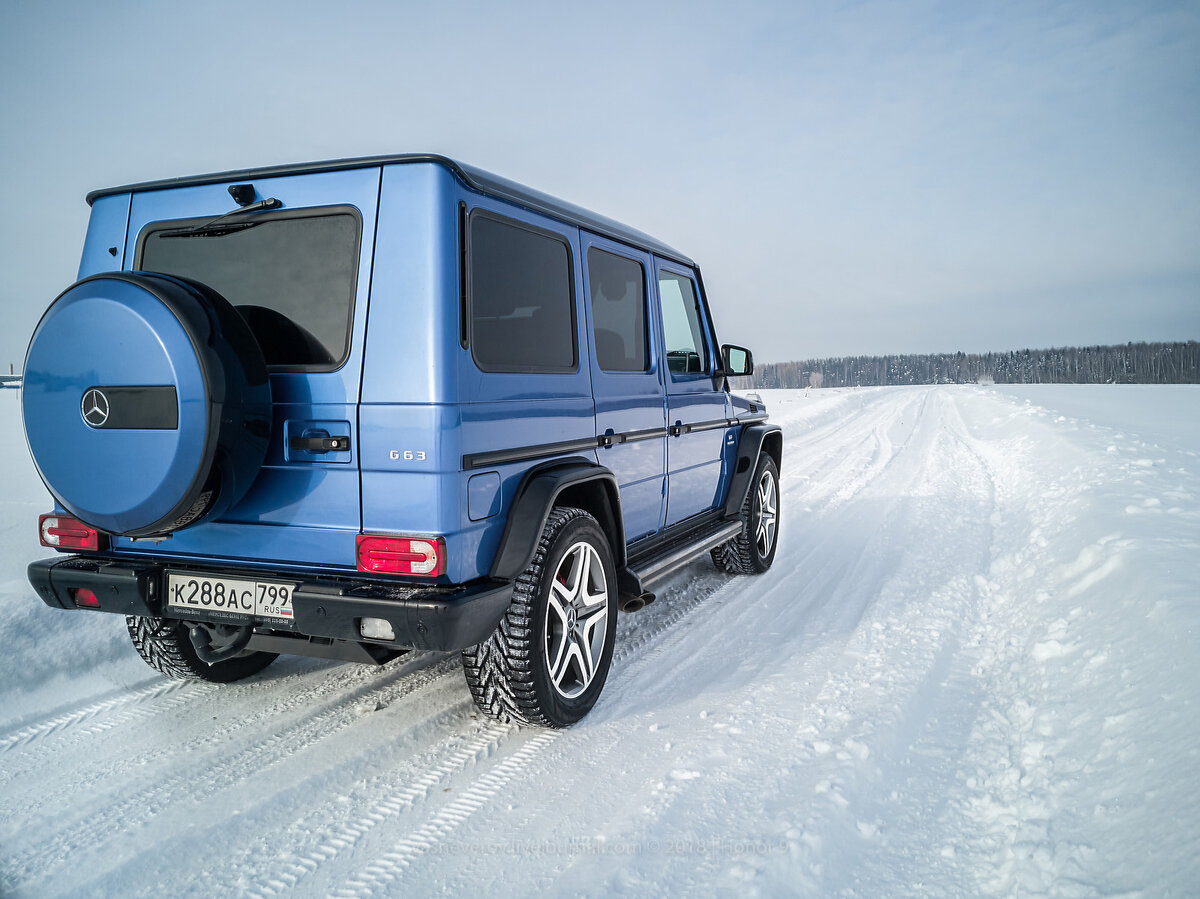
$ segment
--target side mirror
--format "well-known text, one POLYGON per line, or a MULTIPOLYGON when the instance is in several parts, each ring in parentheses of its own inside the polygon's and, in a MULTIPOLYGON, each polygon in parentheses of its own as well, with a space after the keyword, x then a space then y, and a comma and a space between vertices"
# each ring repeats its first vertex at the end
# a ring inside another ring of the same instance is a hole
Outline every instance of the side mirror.
POLYGON ((739 377, 751 375, 754 369, 753 357, 750 350, 736 345, 726 344, 722 346, 723 374, 730 377, 739 377))

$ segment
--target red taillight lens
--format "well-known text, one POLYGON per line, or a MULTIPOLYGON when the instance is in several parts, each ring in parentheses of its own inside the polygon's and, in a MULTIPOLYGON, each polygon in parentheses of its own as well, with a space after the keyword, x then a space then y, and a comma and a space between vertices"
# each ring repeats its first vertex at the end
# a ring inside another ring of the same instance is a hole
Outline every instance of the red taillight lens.
POLYGON ((94 592, 89 589, 83 588, 71 588, 70 592, 76 605, 80 607, 91 608, 99 608, 100 603, 94 592))
POLYGON ((443 538, 411 538, 359 535, 357 539, 357 568, 362 572, 397 574, 431 577, 440 576, 445 570, 445 544, 443 538))
POLYGON ((97 530, 71 517, 51 513, 39 517, 39 535, 41 544, 50 548, 97 551, 101 548, 102 536, 97 530))

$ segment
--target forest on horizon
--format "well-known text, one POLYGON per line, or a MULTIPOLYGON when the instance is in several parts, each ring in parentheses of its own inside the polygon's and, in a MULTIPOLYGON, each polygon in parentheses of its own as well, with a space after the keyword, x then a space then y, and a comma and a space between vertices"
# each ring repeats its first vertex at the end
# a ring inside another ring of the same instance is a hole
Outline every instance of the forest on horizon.
POLYGON ((1200 341, 1132 343, 1121 345, 1074 347, 982 353, 900 354, 880 356, 849 356, 797 361, 756 364, 751 386, 764 388, 839 387, 983 383, 1012 384, 1051 383, 1116 383, 1163 384, 1200 383, 1200 341))

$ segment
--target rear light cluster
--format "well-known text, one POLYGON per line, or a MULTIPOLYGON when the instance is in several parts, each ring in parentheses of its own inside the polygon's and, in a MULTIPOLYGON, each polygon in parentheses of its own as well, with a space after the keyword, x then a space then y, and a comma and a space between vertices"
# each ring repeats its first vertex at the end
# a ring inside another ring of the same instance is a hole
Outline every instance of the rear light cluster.
POLYGON ((445 573, 445 544, 443 538, 418 538, 364 535, 357 536, 357 568, 362 572, 435 577, 445 573))
POLYGON ((50 513, 39 517, 39 536, 41 544, 51 548, 76 550, 97 551, 105 547, 106 537, 97 530, 69 516, 50 513))

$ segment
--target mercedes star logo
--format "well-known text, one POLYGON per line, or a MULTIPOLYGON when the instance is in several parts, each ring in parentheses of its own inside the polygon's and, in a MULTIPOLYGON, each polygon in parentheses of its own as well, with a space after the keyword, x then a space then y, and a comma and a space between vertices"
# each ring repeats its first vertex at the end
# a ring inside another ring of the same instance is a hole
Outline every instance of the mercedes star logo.
POLYGON ((110 412, 109 401, 105 394, 97 388, 92 388, 85 393, 81 404, 82 417, 88 425, 94 428, 101 428, 108 419, 110 412))

